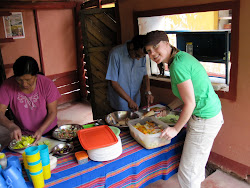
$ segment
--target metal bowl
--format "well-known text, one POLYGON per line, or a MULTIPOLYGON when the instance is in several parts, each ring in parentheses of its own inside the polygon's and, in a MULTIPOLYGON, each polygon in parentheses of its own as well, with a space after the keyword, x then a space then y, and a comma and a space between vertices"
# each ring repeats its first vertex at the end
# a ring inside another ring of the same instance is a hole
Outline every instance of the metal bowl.
POLYGON ((84 128, 80 125, 76 124, 66 124, 68 125, 63 125, 57 128, 53 131, 52 136, 57 139, 63 141, 69 141, 77 137, 77 131, 81 129, 82 129, 84 128))
MULTIPOLYGON (((28 144, 27 146, 19 149, 14 149, 14 148, 18 142, 19 141, 16 141, 15 139, 11 141, 8 147, 10 150, 16 152, 24 150, 29 147, 33 145, 32 144, 36 141, 34 139, 33 143, 28 144)), ((24 137, 28 135, 26 135, 21 136, 24 137)))
POLYGON ((109 125, 118 127, 119 128, 128 128, 128 126, 127 122, 132 119, 136 119, 139 118, 139 115, 133 112, 129 111, 116 111, 111 113, 106 116, 105 120, 109 125))
POLYGON ((51 151, 53 154, 54 156, 54 154, 58 155, 62 155, 60 156, 65 155, 71 153, 74 149, 74 148, 73 144, 67 143, 63 143, 59 144, 53 147, 51 151))

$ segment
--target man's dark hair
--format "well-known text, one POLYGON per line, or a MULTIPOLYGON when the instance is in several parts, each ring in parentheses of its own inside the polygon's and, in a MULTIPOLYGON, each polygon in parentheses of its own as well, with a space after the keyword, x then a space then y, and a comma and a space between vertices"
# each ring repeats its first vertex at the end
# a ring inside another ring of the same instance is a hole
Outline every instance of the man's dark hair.
POLYGON ((133 43, 134 49, 134 50, 143 49, 144 47, 144 45, 145 35, 136 35, 136 37, 135 35, 131 41, 133 43))
POLYGON ((33 76, 39 73, 39 68, 37 62, 34 58, 27 56, 20 56, 15 62, 13 66, 14 77, 15 76, 17 77, 22 76, 26 74, 29 74, 33 76))

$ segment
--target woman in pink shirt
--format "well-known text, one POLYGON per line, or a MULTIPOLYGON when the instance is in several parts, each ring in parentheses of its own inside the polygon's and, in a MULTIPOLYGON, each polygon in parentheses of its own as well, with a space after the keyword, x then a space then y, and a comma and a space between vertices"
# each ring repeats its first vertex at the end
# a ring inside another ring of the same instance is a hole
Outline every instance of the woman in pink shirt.
POLYGON ((22 56, 17 59, 13 66, 14 76, 11 77, 4 81, 0 88, 0 125, 4 126, 10 130, 12 140, 13 139, 20 140, 22 135, 22 134, 29 135, 33 135, 36 141, 40 140, 41 136, 49 131, 54 128, 57 124, 57 101, 60 96, 60 94, 52 80, 40 74, 37 62, 34 58, 27 56, 22 56), (5 115, 6 110, 8 106, 9 106, 13 113, 14 117, 14 121, 10 121, 5 115))

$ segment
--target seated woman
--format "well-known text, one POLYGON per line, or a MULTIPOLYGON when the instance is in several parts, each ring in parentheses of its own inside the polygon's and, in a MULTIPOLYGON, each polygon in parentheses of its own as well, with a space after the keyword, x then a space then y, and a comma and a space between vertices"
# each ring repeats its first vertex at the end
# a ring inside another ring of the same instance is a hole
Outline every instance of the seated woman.
POLYGON ((14 76, 11 77, 4 81, 0 88, 0 125, 4 125, 8 130, 9 128, 11 139, 21 140, 22 134, 29 135, 33 135, 36 141, 40 140, 41 136, 49 131, 54 128, 57 124, 57 101, 61 95, 60 94, 52 80, 40 74, 38 65, 35 59, 31 57, 27 56, 22 56, 17 59, 13 66, 14 76), (14 117, 14 122, 9 120, 5 115, 6 110, 9 105, 13 113, 14 117))

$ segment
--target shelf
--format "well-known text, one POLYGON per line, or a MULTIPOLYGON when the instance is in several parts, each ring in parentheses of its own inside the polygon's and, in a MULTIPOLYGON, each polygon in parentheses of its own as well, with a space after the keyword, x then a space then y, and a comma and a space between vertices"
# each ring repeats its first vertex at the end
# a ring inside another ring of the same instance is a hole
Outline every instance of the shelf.
POLYGON ((12 38, 0 38, 0 43, 3 43, 14 42, 14 39, 12 38))

